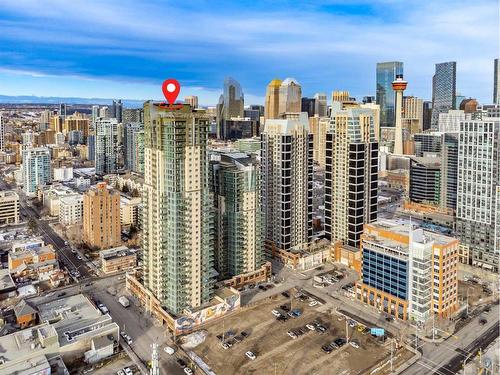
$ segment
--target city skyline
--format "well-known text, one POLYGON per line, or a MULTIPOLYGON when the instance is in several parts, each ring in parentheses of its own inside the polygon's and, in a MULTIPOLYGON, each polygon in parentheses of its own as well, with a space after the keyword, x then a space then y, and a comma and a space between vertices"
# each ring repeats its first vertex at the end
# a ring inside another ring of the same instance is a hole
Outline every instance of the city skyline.
POLYGON ((248 4, 243 17, 239 4, 227 4, 214 10, 199 3, 163 6, 149 3, 138 7, 133 4, 122 5, 111 2, 92 11, 92 4, 75 3, 63 16, 53 9, 58 7, 24 0, 24 7, 16 2, 4 1, 4 11, 0 19, 1 40, 5 50, 0 68, 0 78, 3 83, 3 94, 16 95, 103 97, 116 98, 128 92, 128 99, 161 99, 160 82, 168 76, 176 76, 183 86, 180 96, 197 95, 202 105, 215 105, 220 94, 220 85, 226 76, 231 76, 242 84, 247 103, 263 104, 266 84, 277 76, 294 77, 302 84, 304 97, 316 93, 347 89, 356 97, 375 94, 375 66, 377 62, 397 60, 405 63, 405 78, 412 83, 407 94, 430 99, 434 64, 444 61, 457 61, 457 91, 485 103, 491 101, 494 51, 489 46, 498 21, 490 16, 496 4, 492 0, 481 1, 473 6, 445 1, 438 4, 398 4, 392 1, 380 0, 373 4, 359 0, 350 4, 340 1, 294 6, 292 11, 284 11, 290 3, 283 1, 276 5, 264 2, 248 4), (175 14, 172 24, 159 23, 161 14, 175 14), (187 29, 192 22, 184 22, 189 15, 200 25, 196 30, 187 29), (349 36, 339 41, 332 40, 330 35, 340 34, 349 36), (199 35, 207 35, 206 43, 199 43, 199 35), (120 30, 128 34, 124 41, 120 30), (260 12, 265 6, 267 15, 260 12))

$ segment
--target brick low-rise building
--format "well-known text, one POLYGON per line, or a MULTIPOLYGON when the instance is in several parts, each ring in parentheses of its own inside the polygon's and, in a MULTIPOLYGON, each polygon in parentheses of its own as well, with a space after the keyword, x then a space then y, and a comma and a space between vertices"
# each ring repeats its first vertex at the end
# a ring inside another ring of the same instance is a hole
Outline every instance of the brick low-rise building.
POLYGON ((102 271, 106 274, 122 271, 128 270, 135 267, 137 264, 137 258, 136 253, 125 246, 121 246, 114 248, 110 249, 101 251, 100 255, 102 271))

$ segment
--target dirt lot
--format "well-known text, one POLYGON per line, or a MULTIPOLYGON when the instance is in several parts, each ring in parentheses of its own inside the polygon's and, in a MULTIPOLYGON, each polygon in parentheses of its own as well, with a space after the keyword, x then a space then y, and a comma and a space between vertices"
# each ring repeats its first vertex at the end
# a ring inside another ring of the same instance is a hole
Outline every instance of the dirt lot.
POLYGON ((294 298, 292 302, 292 309, 300 308, 303 314, 297 318, 291 318, 284 322, 277 321, 270 311, 283 304, 290 303, 290 299, 278 294, 271 299, 262 301, 207 328, 208 333, 207 340, 193 350, 219 375, 248 374, 316 374, 341 374, 345 375, 362 374, 390 356, 390 345, 387 340, 385 346, 369 335, 363 335, 355 329, 349 328, 349 335, 360 344, 360 348, 355 348, 348 344, 326 355, 320 348, 339 337, 345 337, 346 322, 338 320, 338 315, 330 314, 323 306, 309 307, 309 301, 300 301, 294 298), (225 350, 216 336, 230 330, 239 333, 244 331, 250 334, 247 338, 225 350), (287 331, 302 327, 315 320, 319 320, 327 328, 327 332, 321 335, 315 331, 309 331, 295 339, 288 336, 287 331), (257 358, 253 361, 244 356, 247 351, 253 352, 257 358))
POLYGON ((470 305, 475 305, 479 303, 481 299, 487 298, 490 294, 483 290, 483 285, 477 282, 470 281, 466 282, 462 281, 458 281, 458 292, 459 300, 466 300, 468 294, 468 298, 470 305), (468 293, 467 292, 468 289, 468 293))

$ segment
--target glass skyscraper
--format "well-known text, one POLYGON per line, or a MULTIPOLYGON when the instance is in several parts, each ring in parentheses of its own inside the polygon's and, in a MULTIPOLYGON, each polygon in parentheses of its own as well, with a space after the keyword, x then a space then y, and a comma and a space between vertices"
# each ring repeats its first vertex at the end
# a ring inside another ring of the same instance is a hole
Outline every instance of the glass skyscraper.
POLYGON ((441 113, 447 112, 451 109, 455 109, 456 95, 456 62, 445 62, 436 64, 432 85, 432 107, 431 128, 436 130, 438 129, 439 115, 441 113))
POLYGON ((395 127, 395 93, 392 88, 392 83, 395 79, 397 75, 403 74, 403 63, 395 61, 393 62, 389 62, 377 63, 376 74, 376 103, 380 105, 380 127, 395 127))

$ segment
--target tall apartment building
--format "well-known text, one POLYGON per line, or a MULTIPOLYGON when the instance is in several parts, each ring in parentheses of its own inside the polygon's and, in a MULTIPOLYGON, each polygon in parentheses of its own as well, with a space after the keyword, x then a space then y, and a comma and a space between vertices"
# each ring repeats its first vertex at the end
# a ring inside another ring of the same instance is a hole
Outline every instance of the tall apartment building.
POLYGON ((199 106, 198 100, 198 96, 186 96, 184 99, 184 103, 187 104, 191 105, 194 108, 198 108, 199 106))
POLYGON ((442 147, 442 134, 437 132, 430 133, 422 133, 414 135, 415 149, 415 155, 419 157, 423 157, 429 154, 440 154, 442 147))
POLYGON ((460 122, 466 119, 465 112, 466 111, 457 109, 455 110, 451 110, 439 114, 438 122, 438 126, 439 132, 451 132, 455 133, 460 131, 460 122))
POLYGON ((49 129, 52 118, 52 111, 50 110, 43 110, 40 115, 39 126, 39 131, 45 131, 48 129, 49 129))
POLYGON ((99 105, 93 105, 91 109, 91 120, 92 128, 95 129, 95 124, 97 120, 99 117, 99 105))
POLYGON ((313 154, 313 142, 306 113, 289 113, 282 119, 266 119, 264 131, 261 135, 262 146, 261 153, 261 174, 262 206, 265 211, 265 238, 268 244, 272 245, 282 250, 289 250, 295 246, 308 244, 312 236, 312 204, 313 154))
POLYGON ((89 133, 89 129, 90 125, 89 119, 85 118, 81 116, 72 115, 65 118, 63 126, 63 134, 67 135, 73 131, 80 131, 84 137, 87 137, 89 133))
POLYGON ((402 121, 403 129, 407 130, 409 135, 423 132, 423 100, 419 98, 412 96, 405 96, 403 99, 403 104, 402 121))
POLYGON ((51 173, 50 162, 51 158, 49 149, 44 147, 38 148, 29 148, 22 151, 22 164, 23 190, 27 196, 33 196, 36 192, 37 188, 43 186, 51 181, 51 173))
POLYGON ((144 125, 140 123, 126 123, 124 131, 124 144, 125 168, 138 173, 144 173, 144 125))
POLYGON ((279 107, 278 112, 280 116, 285 113, 297 113, 301 112, 301 100, 302 96, 301 87, 299 83, 293 78, 286 78, 283 82, 282 80, 279 90, 279 107))
POLYGON ((257 270, 263 263, 263 215, 260 196, 260 166, 255 155, 233 152, 212 156, 211 166, 212 172, 212 189, 214 196, 214 205, 217 212, 215 223, 215 267, 222 279, 257 270))
POLYGON ((458 133, 444 133, 443 135, 441 157, 441 191, 440 195, 441 201, 441 207, 456 210, 457 196, 458 163, 458 133))
POLYGON ((410 157, 410 167, 409 174, 410 178, 409 195, 410 201, 420 203, 439 205, 441 201, 441 159, 437 157, 410 157))
POLYGON ((264 116, 265 119, 279 119, 279 96, 280 88, 282 81, 278 79, 273 79, 268 85, 266 89, 264 116))
POLYGON ((197 110, 188 105, 174 111, 163 108, 157 103, 149 101, 144 104, 145 160, 145 171, 143 191, 143 226, 144 284, 169 312, 178 313, 187 308, 196 308, 207 302, 213 294, 213 285, 216 275, 213 265, 213 199, 209 184, 210 168, 207 153, 208 136, 210 131, 210 118, 204 110, 197 110))
POLYGON ((141 108, 137 108, 139 109, 124 109, 123 111, 123 115, 122 122, 125 123, 132 123, 136 122, 143 123, 144 119, 143 113, 143 109, 141 108))
POLYGON ((370 109, 373 113, 374 129, 375 135, 375 139, 378 143, 380 140, 380 106, 373 101, 374 102, 369 102, 360 104, 359 107, 361 108, 370 109))
POLYGON ((14 191, 0 191, 0 225, 5 224, 19 224, 19 198, 18 194, 14 191))
POLYGON ((494 60, 494 76, 493 83, 494 81, 493 90, 493 104, 500 104, 500 58, 499 60, 498 58, 494 60))
POLYGON ((111 105, 110 110, 109 116, 116 119, 118 123, 121 123, 122 121, 123 109, 123 105, 121 100, 113 100, 111 105))
POLYGON ((95 138, 95 163, 96 175, 102 176, 107 174, 114 173, 118 170, 119 145, 118 142, 118 121, 114 118, 100 118, 96 120, 95 138))
POLYGON ((2 115, 0 112, 0 150, 1 152, 5 151, 5 125, 3 120, 2 119, 2 115))
POLYGON ((441 113, 447 112, 451 109, 455 109, 456 97, 456 62, 436 63, 435 72, 432 83, 432 107, 431 128, 437 131, 438 127, 439 115, 441 113))
POLYGON ((361 281, 356 285, 357 299, 401 320, 413 320, 424 323, 435 314, 439 317, 449 317, 458 309, 458 281, 457 277, 458 253, 458 240, 418 228, 410 228, 410 225, 385 220, 366 225, 361 244, 362 252, 361 281))
POLYGON ((330 125, 330 121, 328 117, 321 117, 315 116, 309 118, 310 131, 313 136, 313 160, 317 163, 323 168, 325 167, 326 149, 326 134, 329 129, 330 125))
POLYGON ((100 249, 104 249, 119 246, 121 242, 120 207, 120 196, 118 192, 109 188, 105 182, 101 182, 86 192, 83 197, 83 241, 90 247, 94 247, 100 249))
POLYGON ((307 113, 309 117, 313 117, 315 114, 315 100, 314 98, 302 97, 301 100, 301 112, 305 112, 307 113))
POLYGON ((83 213, 83 196, 79 194, 74 194, 76 195, 71 195, 60 198, 59 207, 59 222, 64 226, 74 225, 82 223, 83 213))
POLYGON ((354 108, 332 112, 331 117, 330 130, 326 136, 325 208, 325 232, 328 239, 333 243, 339 242, 358 249, 364 225, 377 219, 378 152, 378 144, 375 139, 375 133, 373 123, 373 113, 370 109, 354 108))
POLYGON ((500 118, 484 117, 482 119, 462 121, 460 127, 458 150, 458 176, 457 199, 457 232, 461 241, 462 253, 468 254, 469 261, 474 265, 498 271, 499 256, 498 239, 500 234, 496 229, 499 218, 497 198, 498 200, 497 188, 500 184, 499 170, 500 166, 500 118))
POLYGON ((395 127, 395 94, 392 87, 392 83, 396 78, 397 75, 403 75, 403 62, 392 61, 394 62, 389 62, 377 63, 376 70, 376 102, 380 107, 380 127, 395 127))

